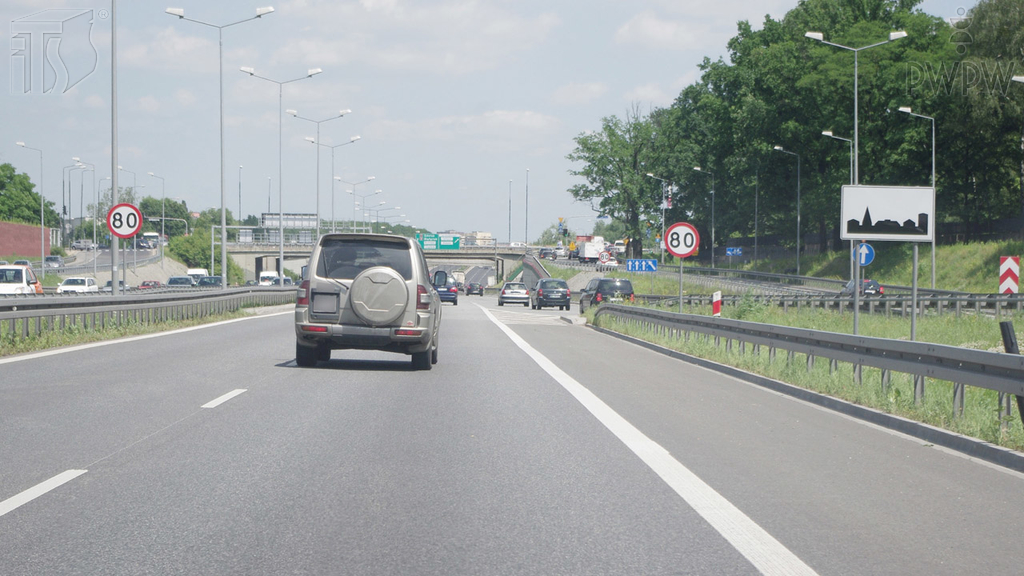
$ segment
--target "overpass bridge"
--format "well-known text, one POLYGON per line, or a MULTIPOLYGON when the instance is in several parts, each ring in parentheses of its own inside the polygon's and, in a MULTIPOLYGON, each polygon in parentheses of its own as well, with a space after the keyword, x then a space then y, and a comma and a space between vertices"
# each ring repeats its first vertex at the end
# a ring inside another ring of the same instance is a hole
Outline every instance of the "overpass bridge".
MULTIPOLYGON (((437 265, 494 265, 498 278, 504 277, 507 263, 522 260, 527 248, 491 247, 473 247, 461 248, 457 250, 425 250, 425 255, 429 263, 437 265)), ((229 257, 244 270, 245 280, 256 279, 263 270, 276 270, 280 253, 279 243, 229 242, 227 246, 229 257)), ((284 244, 285 267, 292 270, 298 270, 308 259, 313 247, 313 242, 303 243, 292 242, 284 244)))

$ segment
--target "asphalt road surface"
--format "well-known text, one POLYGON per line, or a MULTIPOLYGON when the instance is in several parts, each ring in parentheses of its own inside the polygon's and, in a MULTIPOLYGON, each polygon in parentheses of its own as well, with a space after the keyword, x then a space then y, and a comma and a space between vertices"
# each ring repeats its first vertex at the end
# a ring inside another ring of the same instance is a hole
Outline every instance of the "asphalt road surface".
POLYGON ((372 352, 338 352, 314 369, 296 368, 291 314, 286 312, 160 335, 0 360, 0 574, 929 574, 1015 574, 1021 571, 1024 477, 645 350, 561 319, 558 311, 500 307, 491 296, 461 298, 460 307, 444 306, 439 363, 430 371, 414 372, 407 356, 372 352))

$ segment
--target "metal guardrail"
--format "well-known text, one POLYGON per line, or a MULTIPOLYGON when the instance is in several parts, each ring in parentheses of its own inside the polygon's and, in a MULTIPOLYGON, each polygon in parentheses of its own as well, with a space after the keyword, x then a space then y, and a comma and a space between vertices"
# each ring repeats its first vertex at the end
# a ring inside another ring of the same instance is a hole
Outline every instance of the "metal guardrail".
POLYGON ((760 352, 760 346, 768 346, 769 362, 775 358, 776 349, 788 350, 790 362, 794 353, 806 354, 808 370, 812 367, 816 357, 831 359, 830 370, 835 370, 839 361, 853 363, 855 383, 861 384, 861 365, 882 369, 882 387, 888 387, 890 372, 906 373, 915 376, 915 401, 920 403, 924 392, 924 377, 954 382, 953 412, 955 416, 962 415, 964 406, 964 384, 1000 392, 1000 407, 1004 406, 1004 395, 1024 396, 1024 356, 976 350, 938 344, 858 336, 713 317, 676 313, 630 306, 604 304, 596 310, 595 319, 608 315, 658 333, 686 339, 693 333, 713 337, 717 345, 724 338, 729 349, 733 340, 740 341, 742 354, 747 343, 753 345, 755 355, 760 352))
POLYGON ((89 294, 74 298, 40 296, 0 300, 0 345, 41 335, 45 333, 77 326, 86 329, 99 329, 131 323, 149 324, 200 317, 232 311, 248 306, 286 304, 295 301, 295 287, 247 287, 196 293, 149 293, 145 291, 123 296, 89 294))
MULTIPOLYGON (((1024 294, 968 294, 954 296, 932 295, 918 295, 919 313, 929 310, 938 313, 955 313, 958 317, 967 312, 993 314, 997 316, 1014 311, 1024 311, 1024 294)), ((853 296, 785 295, 771 295, 750 294, 746 295, 722 295, 722 306, 735 306, 747 301, 783 307, 786 312, 791 308, 818 308, 843 312, 853 310, 853 296)), ((912 297, 902 296, 861 296, 860 301, 861 312, 909 317, 913 310, 912 297)), ((684 306, 711 306, 712 295, 683 295, 684 306)), ((667 303, 678 303, 679 297, 675 295, 637 295, 645 301, 667 303)))

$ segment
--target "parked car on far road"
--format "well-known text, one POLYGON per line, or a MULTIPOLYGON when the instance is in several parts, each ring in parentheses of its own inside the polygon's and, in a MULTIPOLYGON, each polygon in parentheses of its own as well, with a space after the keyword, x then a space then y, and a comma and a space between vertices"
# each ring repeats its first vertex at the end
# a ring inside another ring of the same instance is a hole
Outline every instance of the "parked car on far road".
POLYGON ((99 287, 94 278, 88 277, 69 277, 62 281, 57 290, 57 294, 70 293, 82 293, 99 292, 99 287))
POLYGON ((18 294, 43 294, 42 286, 35 275, 31 267, 16 264, 0 266, 0 294, 5 294, 9 295, 18 294))

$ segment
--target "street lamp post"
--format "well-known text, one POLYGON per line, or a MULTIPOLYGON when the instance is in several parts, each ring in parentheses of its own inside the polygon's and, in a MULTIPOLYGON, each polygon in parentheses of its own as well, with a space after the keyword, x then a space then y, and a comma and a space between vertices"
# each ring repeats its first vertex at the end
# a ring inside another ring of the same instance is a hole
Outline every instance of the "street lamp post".
MULTIPOLYGON (((99 249, 98 245, 97 228, 98 212, 99 208, 98 203, 98 194, 99 186, 97 182, 97 185, 94 189, 94 204, 93 227, 93 251, 94 273, 94 277, 98 275, 97 265, 99 249)), ((113 182, 111 177, 107 176, 99 180, 100 183, 104 180, 111 180, 111 188, 112 200, 113 198, 113 182)), ((112 282, 112 294, 114 291, 113 286, 116 282, 112 282)), ((110 248, 114 248, 112 244, 110 248)), ((111 256, 113 259, 113 254, 111 256)))
POLYGON ((148 172, 148 176, 161 180, 161 233, 159 241, 160 246, 161 266, 162 270, 164 267, 164 248, 163 243, 165 230, 164 228, 165 206, 165 182, 163 177, 157 175, 152 172, 148 172))
POLYGON ((39 153, 40 163, 40 183, 39 187, 40 205, 40 240, 41 244, 40 248, 41 252, 40 269, 40 278, 45 278, 45 222, 44 218, 45 214, 45 203, 43 191, 43 150, 27 146, 24 142, 18 141, 16 145, 39 153))
MULTIPOLYGON (((932 145, 932 161, 931 184, 934 193, 936 185, 936 127, 935 118, 925 115, 913 112, 912 108, 908 107, 899 107, 899 111, 921 118, 926 119, 931 121, 932 145)), ((937 222, 931 222, 932 227, 931 266, 931 288, 934 290, 936 286, 936 248, 937 222)))
POLYGON ((801 237, 801 178, 800 174, 801 168, 801 158, 799 154, 785 150, 782 146, 776 145, 773 150, 797 157, 797 218, 796 241, 796 275, 800 276, 800 259, 801 237))
POLYGON ((379 193, 382 190, 378 190, 370 194, 363 196, 355 194, 355 190, 356 186, 375 180, 375 176, 369 176, 364 180, 357 182, 351 182, 345 181, 339 178, 338 181, 352 186, 352 190, 348 192, 353 195, 353 201, 352 232, 356 232, 355 220, 356 218, 356 198, 364 199, 369 196, 379 193))
POLYGON ((241 204, 242 200, 242 170, 244 167, 243 165, 239 165, 238 180, 238 212, 235 219, 241 223, 242 217, 242 208, 241 204))
MULTIPOLYGON (((351 113, 350 109, 341 110, 337 115, 321 120, 316 120, 298 115, 298 111, 290 109, 285 112, 296 118, 316 124, 317 130, 316 136, 313 142, 315 144, 320 142, 320 124, 325 122, 343 117, 347 114, 351 113)), ((319 168, 320 151, 318 146, 315 150, 317 151, 316 165, 316 237, 319 238, 320 232, 320 192, 319 188, 320 182, 319 168)), ((333 175, 333 167, 332 169, 332 177, 333 175)))
POLYGON ((511 245, 512 240, 511 235, 511 224, 512 216, 511 218, 512 202, 512 181, 510 178, 509 183, 509 197, 508 220, 508 232, 509 244, 511 245))
MULTIPOLYGON (((62 236, 67 235, 73 242, 74 237, 73 210, 73 172, 88 169, 80 163, 77 158, 72 158, 76 163, 62 168, 62 195, 61 230, 62 236), (65 219, 72 221, 69 227, 65 219)), ((84 193, 84 173, 80 178, 80 198, 84 193)))
POLYGON ((226 220, 226 195, 224 149, 223 70, 223 30, 241 23, 260 18, 264 15, 274 12, 274 7, 261 7, 256 9, 255 16, 224 25, 216 25, 206 22, 185 17, 184 9, 178 8, 167 8, 165 12, 180 19, 218 29, 219 61, 219 121, 220 173, 221 209, 221 230, 222 262, 225 270, 221 284, 222 289, 227 289, 227 278, 226 267, 227 263, 226 220))
MULTIPOLYGON (((90 180, 95 193, 96 188, 95 179, 95 165, 81 161, 79 157, 72 157, 76 164, 82 172, 80 179, 80 201, 79 205, 80 213, 80 228, 84 223, 84 171, 90 171, 94 174, 90 180)), ((69 205, 70 201, 70 180, 69 183, 69 205)), ((72 215, 70 207, 69 208, 69 215, 72 215)))
MULTIPOLYGON (((665 213, 666 205, 665 194, 663 191, 663 196, 661 204, 661 238, 662 240, 659 247, 659 251, 661 256, 661 263, 664 264, 664 245, 665 223, 665 213)), ((674 187, 673 181, 656 176, 652 173, 646 173, 647 176, 668 184, 669 188, 668 196, 671 197, 674 187)))
POLYGON ((821 32, 809 32, 804 33, 806 37, 813 39, 828 45, 854 52, 855 58, 854 87, 854 185, 859 184, 859 119, 858 82, 859 52, 874 47, 883 45, 907 36, 906 31, 898 31, 890 32, 888 40, 859 48, 848 47, 843 45, 825 41, 821 32))
POLYGON ((712 186, 711 190, 712 202, 712 223, 711 246, 711 267, 715 269, 715 177, 713 173, 705 169, 703 169, 699 166, 695 166, 693 170, 711 175, 712 181, 712 186))
MULTIPOLYGON (((850 166, 849 171, 850 185, 854 185, 854 159, 853 140, 833 135, 835 134, 830 130, 822 131, 822 135, 838 140, 846 142, 849 144, 849 160, 850 166)), ((855 266, 854 259, 855 261, 855 242, 850 239, 850 276, 851 280, 854 280, 855 266)))
MULTIPOLYGON (((307 74, 304 76, 284 81, 279 81, 257 75, 252 67, 240 67, 241 71, 249 75, 278 85, 279 91, 279 207, 279 255, 278 274, 283 286, 284 270, 284 247, 283 237, 284 233, 283 216, 283 118, 283 85, 309 78, 322 72, 320 68, 308 69, 307 74)), ((225 227, 222 227, 222 234, 226 234, 225 227)), ((224 249, 226 253, 226 244, 224 249)))
MULTIPOLYGON (((362 138, 357 135, 350 138, 349 142, 345 142, 335 145, 330 145, 324 144, 319 141, 319 135, 316 139, 307 137, 306 140, 318 146, 326 147, 331 149, 331 154, 332 158, 331 169, 332 180, 331 184, 332 202, 332 210, 331 214, 332 222, 332 232, 335 232, 334 217, 334 196, 335 190, 334 181, 341 179, 335 173, 335 150, 340 147, 354 143, 362 138)), ((318 176, 318 183, 317 202, 319 206, 319 166, 317 170, 318 176)), ((320 222, 319 213, 319 207, 317 209, 317 215, 318 227, 320 222)), ((318 150, 318 164, 319 162, 319 148, 318 150)), ((318 237, 319 235, 319 227, 318 229, 318 237)))

